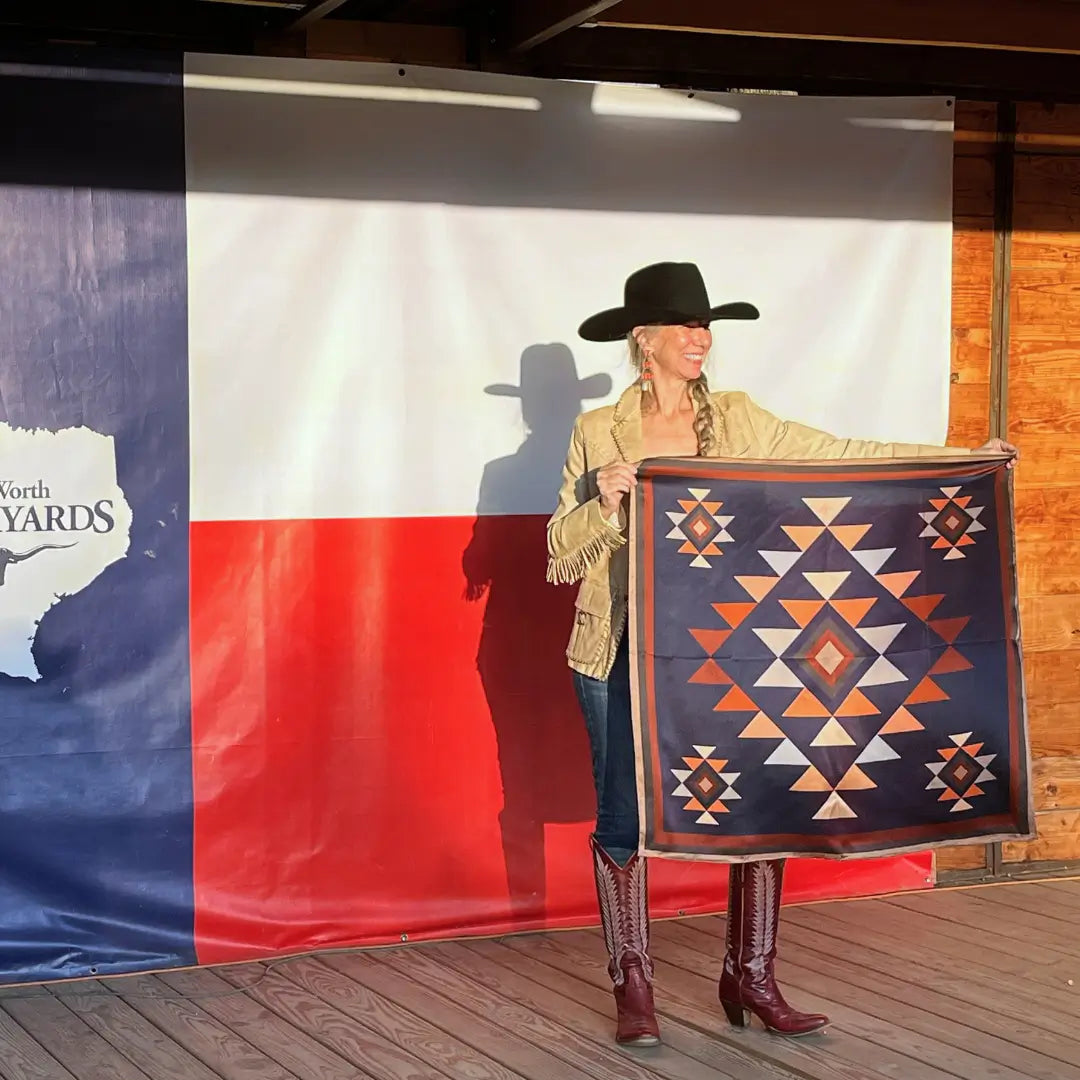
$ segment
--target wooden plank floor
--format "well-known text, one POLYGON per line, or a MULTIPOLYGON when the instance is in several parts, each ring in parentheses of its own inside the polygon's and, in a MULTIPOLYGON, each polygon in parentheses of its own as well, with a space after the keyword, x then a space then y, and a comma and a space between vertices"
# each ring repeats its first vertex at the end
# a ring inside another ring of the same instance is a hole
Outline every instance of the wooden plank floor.
POLYGON ((612 1044, 613 1012, 599 933, 590 931, 326 954, 260 964, 0 990, 0 1076, 7 1080, 601 1080, 935 1080, 1080 1080, 1080 884, 1080 878, 785 908, 781 929, 780 978, 794 1003, 829 1012, 834 1022, 827 1035, 792 1041, 728 1027, 714 1000, 722 953, 723 917, 709 917, 654 924, 657 994, 665 1045, 652 1050, 622 1051, 612 1044))

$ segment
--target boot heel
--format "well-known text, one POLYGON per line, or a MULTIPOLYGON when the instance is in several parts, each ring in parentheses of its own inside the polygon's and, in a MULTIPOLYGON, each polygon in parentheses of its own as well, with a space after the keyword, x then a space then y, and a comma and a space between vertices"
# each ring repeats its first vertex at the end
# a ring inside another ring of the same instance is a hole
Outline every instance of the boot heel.
POLYGON ((743 1028, 748 1026, 749 1013, 741 1006, 725 1001, 721 1001, 722 1008, 732 1026, 738 1028, 743 1028))

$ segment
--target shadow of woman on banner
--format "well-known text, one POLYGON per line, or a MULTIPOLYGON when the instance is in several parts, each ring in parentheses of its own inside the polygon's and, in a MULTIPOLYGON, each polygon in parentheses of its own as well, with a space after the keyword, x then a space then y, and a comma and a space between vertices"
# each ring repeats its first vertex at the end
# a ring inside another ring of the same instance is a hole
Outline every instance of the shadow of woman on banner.
POLYGON ((545 825, 586 822, 596 815, 589 749, 565 657, 565 647, 571 624, 574 589, 554 587, 546 581, 546 520, 553 510, 574 422, 587 400, 604 397, 611 389, 610 375, 602 374, 579 379, 573 354, 563 343, 528 346, 520 357, 520 386, 497 384, 484 388, 488 395, 519 398, 527 436, 515 454, 489 462, 483 471, 473 535, 463 557, 467 599, 476 603, 487 597, 476 662, 496 735, 504 797, 500 824, 509 893, 514 921, 537 922, 545 917, 547 899, 545 825))

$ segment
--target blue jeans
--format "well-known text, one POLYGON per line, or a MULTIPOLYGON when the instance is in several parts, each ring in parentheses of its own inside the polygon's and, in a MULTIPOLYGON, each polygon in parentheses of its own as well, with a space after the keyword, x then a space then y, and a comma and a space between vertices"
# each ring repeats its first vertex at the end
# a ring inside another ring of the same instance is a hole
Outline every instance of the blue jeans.
POLYGON ((639 833, 634 745, 632 729, 628 646, 625 634, 607 680, 594 679, 573 671, 574 686, 584 718, 591 746, 593 773, 597 802, 596 841, 616 863, 623 866, 638 847, 639 833))

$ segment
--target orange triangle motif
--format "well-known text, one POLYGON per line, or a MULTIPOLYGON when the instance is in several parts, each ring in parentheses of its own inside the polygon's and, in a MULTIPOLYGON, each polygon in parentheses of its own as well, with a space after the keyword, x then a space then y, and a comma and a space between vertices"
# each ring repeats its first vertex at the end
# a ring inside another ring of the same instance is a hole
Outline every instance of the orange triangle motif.
POLYGON ((716 653, 733 632, 729 630, 703 629, 691 629, 690 632, 698 643, 710 656, 716 653))
POLYGON ((966 509, 972 499, 971 495, 952 499, 953 501, 958 507, 966 509))
POLYGON ((733 679, 711 658, 704 662, 688 681, 697 684, 722 685, 732 685, 733 679))
POLYGON ((901 601, 906 607, 925 622, 944 598, 944 594, 934 594, 905 598, 901 601))
POLYGON ((940 796, 938 801, 953 801, 957 800, 961 797, 950 789, 946 789, 940 796))
POLYGON ((876 783, 860 768, 856 765, 852 765, 848 771, 837 785, 835 790, 839 791, 872 789, 877 787, 876 783))
POLYGON ((895 597, 899 600, 922 571, 910 571, 877 575, 876 580, 895 597))
POLYGON ((786 717, 827 717, 831 715, 828 709, 808 690, 804 687, 782 715, 786 717))
POLYGON ((800 627, 805 628, 825 605, 825 600, 780 600, 781 604, 788 613, 800 627))
POLYGON ((711 515, 716 515, 719 510, 723 505, 723 502, 703 502, 701 504, 705 511, 711 515))
POLYGON ((715 813, 728 813, 730 812, 727 806, 719 799, 709 807, 709 811, 715 813))
POLYGON ((696 769, 702 764, 704 759, 700 757, 690 757, 684 756, 682 759, 688 768, 692 770, 696 769))
POLYGON ((980 743, 966 745, 962 748, 973 758, 982 750, 984 744, 980 742, 980 743))
POLYGON ((783 530, 802 552, 806 550, 825 532, 825 526, 782 526, 783 530))
POLYGON ((705 807, 695 798, 691 798, 689 802, 685 803, 683 808, 686 810, 704 811, 705 807))
POLYGON ((879 715, 881 711, 856 687, 849 694, 839 708, 833 714, 838 717, 842 716, 849 717, 879 715))
POLYGON ((734 684, 721 701, 714 707, 714 711, 759 711, 758 707, 740 687, 734 684))
POLYGON ((932 544, 932 549, 941 549, 953 546, 951 541, 944 537, 938 537, 932 544))
POLYGON ((696 500, 689 500, 679 499, 678 502, 684 511, 688 514, 694 510, 700 503, 696 500))
POLYGON ((784 733, 764 712, 759 712, 755 717, 740 734, 738 738, 786 738, 784 733))
POLYGON ((963 534, 958 540, 956 546, 969 546, 975 544, 975 539, 971 536, 967 534, 963 534))
POLYGON ((956 639, 970 620, 970 616, 957 618, 933 621, 928 624, 941 638, 950 644, 954 643, 956 639))
POLYGON ((949 700, 948 696, 930 677, 925 677, 904 701, 905 705, 949 700))
POLYGON ((791 791, 810 792, 831 792, 834 788, 817 768, 811 765, 805 771, 790 788, 791 791))
POLYGON ((924 726, 904 707, 899 707, 879 731, 878 735, 885 735, 903 733, 923 730, 924 726))
POLYGON ((950 645, 930 670, 929 675, 938 675, 952 673, 971 669, 973 665, 960 653, 950 645))
POLYGON ((848 551, 852 550, 855 546, 871 528, 870 524, 864 525, 833 525, 829 527, 830 531, 848 551))
POLYGON ((704 555, 713 555, 715 556, 723 554, 722 550, 716 546, 715 542, 709 542, 706 546, 700 553, 704 555))
POLYGON ((938 750, 939 755, 946 761, 950 761, 958 751, 956 746, 938 750))
POLYGON ((759 603, 781 579, 777 577, 761 576, 736 576, 735 580, 759 603))
POLYGON ((680 554, 698 554, 698 549, 692 542, 687 541, 678 549, 680 554))
POLYGON ((983 790, 976 785, 973 785, 964 795, 965 798, 969 798, 985 794, 983 790))
POLYGON ((756 603, 739 603, 713 603, 713 608, 732 628, 736 628, 756 607, 756 603))
POLYGON ((876 602, 876 598, 860 598, 858 599, 832 600, 828 601, 833 609, 853 627, 857 627, 861 620, 876 602))
POLYGON ((937 498, 929 500, 931 506, 938 510, 944 509, 948 504, 950 500, 947 498, 944 499, 937 498))

